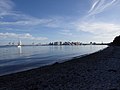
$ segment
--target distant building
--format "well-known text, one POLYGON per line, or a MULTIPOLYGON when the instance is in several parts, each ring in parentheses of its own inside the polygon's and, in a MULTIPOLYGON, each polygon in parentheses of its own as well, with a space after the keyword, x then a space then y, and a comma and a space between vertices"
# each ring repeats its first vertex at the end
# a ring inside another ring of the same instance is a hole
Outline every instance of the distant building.
POLYGON ((60 40, 60 45, 62 45, 62 42, 60 40))
POLYGON ((11 45, 11 42, 7 43, 10 45, 11 45))
POLYGON ((96 45, 96 42, 94 42, 93 45, 96 45))
POLYGON ((63 45, 71 45, 71 43, 69 42, 64 42, 63 45))
POLYGON ((14 45, 14 42, 11 44, 14 45))
POLYGON ((53 42, 50 42, 49 45, 54 45, 53 42))
POLYGON ((61 42, 51 42, 47 45, 82 45, 82 43, 78 42, 63 42, 59 41, 61 42))
POLYGON ((62 42, 54 42, 54 45, 62 45, 62 42))
POLYGON ((43 44, 39 43, 35 45, 37 45, 38 46, 43 44))
POLYGON ((90 42, 90 46, 91 45, 94 43, 90 42))
POLYGON ((80 45, 82 43, 78 42, 73 42, 70 44, 75 45, 80 45))

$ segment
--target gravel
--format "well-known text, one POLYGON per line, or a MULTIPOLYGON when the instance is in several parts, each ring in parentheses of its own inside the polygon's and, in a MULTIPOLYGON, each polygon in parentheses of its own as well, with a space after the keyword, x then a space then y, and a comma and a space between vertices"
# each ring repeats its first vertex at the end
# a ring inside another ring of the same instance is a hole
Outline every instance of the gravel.
POLYGON ((120 90, 120 47, 114 46, 116 47, 108 47, 103 50, 86 56, 79 58, 73 58, 72 60, 61 63, 55 63, 55 64, 42 67, 30 70, 12 74, 1 76, 0 77, 0 90, 120 90))

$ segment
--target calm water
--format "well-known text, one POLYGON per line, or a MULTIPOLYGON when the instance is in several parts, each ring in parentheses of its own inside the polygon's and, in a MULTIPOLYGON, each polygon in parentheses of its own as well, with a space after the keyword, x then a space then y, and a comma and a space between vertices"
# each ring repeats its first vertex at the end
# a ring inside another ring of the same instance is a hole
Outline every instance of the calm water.
POLYGON ((13 46, 15 47, 0 47, 0 75, 5 74, 16 72, 29 69, 38 67, 46 65, 55 63, 56 62, 62 62, 66 60, 70 59, 74 57, 86 54, 89 54, 97 51, 106 47, 108 46, 98 45, 87 45, 85 46, 24 46, 20 48, 13 46))

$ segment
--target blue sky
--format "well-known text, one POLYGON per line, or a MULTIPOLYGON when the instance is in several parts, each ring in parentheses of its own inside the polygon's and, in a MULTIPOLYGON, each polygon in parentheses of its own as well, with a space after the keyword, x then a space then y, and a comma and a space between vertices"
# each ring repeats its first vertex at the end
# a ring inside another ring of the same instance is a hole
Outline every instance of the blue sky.
POLYGON ((120 0, 33 0, 0 0, 0 44, 6 44, 9 42, 13 42, 17 43, 19 39, 25 44, 29 44, 33 42, 38 43, 46 43, 54 41, 70 41, 89 42, 111 42, 115 36, 119 35, 120 31, 120 22, 119 18, 120 12, 119 13, 120 7, 120 0))

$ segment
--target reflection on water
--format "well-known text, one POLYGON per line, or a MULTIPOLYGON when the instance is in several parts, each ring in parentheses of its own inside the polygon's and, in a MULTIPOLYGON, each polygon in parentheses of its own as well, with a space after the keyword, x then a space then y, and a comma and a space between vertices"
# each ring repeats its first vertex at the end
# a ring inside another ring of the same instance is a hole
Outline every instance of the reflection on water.
POLYGON ((102 46, 96 45, 89 45, 85 46, 27 46, 19 47, 19 48, 15 46, 16 47, 6 47, 0 48, 0 60, 5 60, 9 59, 9 60, 13 59, 24 58, 29 57, 31 58, 36 57, 38 58, 51 56, 54 57, 59 56, 63 56, 60 58, 64 57, 62 58, 66 57, 71 56, 71 57, 84 54, 91 53, 97 51, 106 47, 107 46, 100 45, 102 46))
POLYGON ((2 74, 14 72, 18 71, 23 70, 29 69, 41 66, 51 64, 57 62, 61 62, 66 59, 69 59, 73 57, 82 55, 92 53, 104 48, 108 46, 91 45, 87 45, 85 46, 27 46, 19 47, 19 48, 15 46, 9 47, 0 47, 0 75, 2 74))
POLYGON ((19 53, 20 56, 22 53, 22 47, 18 47, 19 53))

